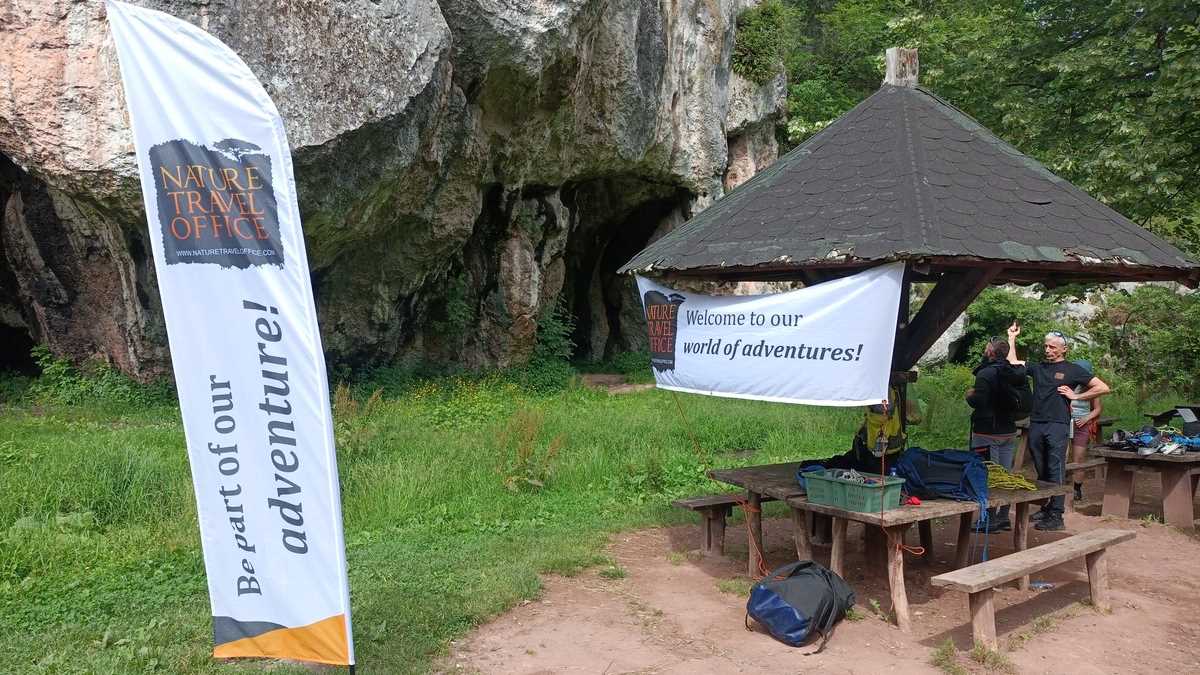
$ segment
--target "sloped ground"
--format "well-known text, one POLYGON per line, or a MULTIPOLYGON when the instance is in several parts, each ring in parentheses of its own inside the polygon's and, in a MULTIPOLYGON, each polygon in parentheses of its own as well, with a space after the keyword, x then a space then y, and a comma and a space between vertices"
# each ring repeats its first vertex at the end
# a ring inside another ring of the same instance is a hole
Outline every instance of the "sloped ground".
MULTIPOLYGON (((934 562, 906 561, 906 579, 915 631, 907 636, 876 616, 872 600, 882 603, 877 611, 888 612, 886 578, 865 574, 858 527, 851 525, 848 566, 862 620, 842 622, 823 654, 803 655, 813 648, 793 649, 743 627, 745 596, 745 529, 731 526, 727 536, 728 560, 702 560, 687 551, 698 547, 699 525, 629 532, 613 538, 609 551, 617 567, 588 571, 575 578, 547 577, 543 595, 482 627, 457 644, 439 666, 445 672, 546 674, 551 673, 737 673, 749 672, 896 673, 939 672, 930 662, 935 649, 950 639, 961 650, 970 650, 971 636, 965 595, 929 587, 928 577, 948 570, 953 555, 954 523, 936 525, 934 562)), ((1055 584, 1051 590, 1022 592, 1008 587, 997 594, 997 624, 1005 663, 991 665, 992 670, 1026 673, 1179 673, 1200 671, 1200 577, 1194 562, 1200 554, 1200 538, 1140 518, 1156 508, 1144 502, 1134 507, 1137 520, 1119 521, 1097 517, 1098 503, 1084 503, 1068 517, 1069 533, 1100 527, 1124 527, 1137 530, 1138 539, 1111 550, 1110 571, 1114 612, 1103 616, 1087 605, 1088 591, 1083 562, 1059 566, 1033 578, 1055 584)), ((774 518, 764 524, 769 565, 786 563, 792 554, 789 519, 774 518)), ((1156 481, 1143 477, 1139 482, 1139 501, 1148 502, 1158 495, 1156 481)), ((994 556, 1011 551, 1011 535, 994 535, 989 543, 994 556)), ((961 652, 954 658, 967 671, 989 671, 961 652)), ((1031 546, 1066 536, 1031 531, 1031 546)), ((1090 496, 1102 493, 1099 481, 1087 484, 1090 496)), ((828 549, 818 548, 817 559, 827 563, 828 549)))

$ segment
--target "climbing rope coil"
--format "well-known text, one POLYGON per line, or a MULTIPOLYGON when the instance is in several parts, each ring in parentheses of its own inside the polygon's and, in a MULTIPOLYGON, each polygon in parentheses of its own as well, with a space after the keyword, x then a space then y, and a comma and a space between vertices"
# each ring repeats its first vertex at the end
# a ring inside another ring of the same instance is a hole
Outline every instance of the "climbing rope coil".
POLYGON ((989 488, 1010 489, 1036 490, 1037 486, 1032 482, 1024 477, 1006 470, 1003 466, 991 461, 985 461, 984 464, 988 473, 987 483, 989 488))

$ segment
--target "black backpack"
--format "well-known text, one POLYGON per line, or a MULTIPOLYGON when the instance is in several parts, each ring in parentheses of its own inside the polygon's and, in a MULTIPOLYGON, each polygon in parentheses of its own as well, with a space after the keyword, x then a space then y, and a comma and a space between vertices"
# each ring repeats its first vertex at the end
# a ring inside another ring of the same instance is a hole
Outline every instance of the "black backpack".
POLYGON ((1013 385, 1002 380, 1001 374, 996 372, 996 381, 1000 390, 999 395, 1001 407, 1013 415, 1013 419, 1018 420, 1024 419, 1032 413, 1034 399, 1029 376, 1023 377, 1020 385, 1013 385))
POLYGON ((842 578, 828 569, 810 560, 803 560, 782 566, 753 586, 747 604, 747 629, 751 628, 748 619, 752 618, 767 629, 772 636, 784 643, 794 647, 804 646, 821 636, 822 642, 815 654, 824 649, 835 625, 843 619, 847 610, 855 604, 855 594, 842 578))

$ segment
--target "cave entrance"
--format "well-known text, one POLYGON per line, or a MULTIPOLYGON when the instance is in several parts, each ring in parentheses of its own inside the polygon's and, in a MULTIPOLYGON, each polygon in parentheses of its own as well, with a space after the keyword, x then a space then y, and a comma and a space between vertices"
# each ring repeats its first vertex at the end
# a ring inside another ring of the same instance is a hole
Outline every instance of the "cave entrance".
MULTIPOLYGON (((21 314, 18 282, 10 267, 8 255, 5 250, 4 238, 0 236, 0 372, 13 371, 23 374, 33 375, 39 372, 31 353, 35 343, 21 314)), ((10 196, 19 191, 22 181, 27 180, 26 174, 8 157, 0 152, 0 218, 6 217, 10 196)), ((4 224, 0 222, 0 231, 4 230, 4 224)))
POLYGON ((602 360, 621 352, 641 349, 645 347, 644 320, 633 276, 616 274, 617 269, 645 247, 660 229, 664 232, 684 220, 683 211, 691 198, 690 193, 676 186, 648 182, 642 179, 624 177, 600 179, 564 188, 564 202, 571 210, 575 222, 567 245, 567 271, 564 287, 564 296, 576 322, 573 337, 575 359, 590 361, 602 360))

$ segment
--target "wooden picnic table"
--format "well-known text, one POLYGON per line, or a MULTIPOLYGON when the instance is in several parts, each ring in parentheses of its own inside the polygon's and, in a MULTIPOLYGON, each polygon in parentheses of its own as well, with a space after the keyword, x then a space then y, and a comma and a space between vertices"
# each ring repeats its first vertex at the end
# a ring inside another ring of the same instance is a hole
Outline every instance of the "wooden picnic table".
POLYGON ((1143 416, 1149 418, 1151 422, 1154 426, 1162 426, 1168 423, 1171 419, 1177 415, 1180 408, 1187 409, 1191 411, 1195 416, 1200 417, 1200 404, 1180 404, 1158 413, 1151 413, 1143 414, 1143 416))
MULTIPOLYGON (((928 561, 933 551, 932 523, 935 519, 958 516, 959 521, 954 569, 963 568, 970 562, 971 536, 979 509, 975 502, 941 499, 923 500, 920 505, 907 505, 881 512, 860 512, 809 502, 807 497, 794 497, 787 500, 794 513, 811 512, 831 516, 833 520, 833 537, 830 568, 836 573, 844 576, 844 558, 847 524, 852 521, 880 529, 885 533, 887 573, 897 624, 904 631, 910 630, 907 596, 904 581, 903 543, 905 534, 912 524, 917 523, 924 558, 928 561)), ((1069 492, 1069 486, 1038 482, 1036 490, 989 489, 988 507, 1013 506, 1015 512, 1013 520, 1014 548, 1019 551, 1028 548, 1029 508, 1031 504, 1069 492)), ((807 539, 808 528, 795 528, 797 555, 803 558, 811 558, 811 546, 807 539)), ((1021 590, 1028 589, 1028 576, 1020 578, 1021 590)))
POLYGON ((1091 453, 1106 460, 1106 476, 1102 515, 1110 515, 1122 518, 1128 518, 1134 490, 1134 476, 1137 469, 1150 470, 1159 473, 1162 487, 1162 508, 1165 522, 1170 525, 1190 530, 1194 529, 1194 515, 1193 499, 1200 476, 1200 452, 1186 452, 1181 455, 1164 455, 1160 453, 1140 455, 1136 452, 1117 450, 1107 447, 1095 447, 1091 453))
POLYGON ((752 577, 756 574, 761 563, 761 544, 762 540, 761 505, 763 501, 782 500, 806 494, 796 480, 796 474, 801 465, 801 461, 728 469, 711 470, 706 473, 711 479, 747 489, 747 503, 744 509, 749 534, 748 559, 748 574, 752 577))
MULTIPOLYGON (((969 558, 972 527, 977 515, 978 503, 938 499, 925 501, 919 506, 905 506, 880 513, 865 513, 810 503, 795 478, 800 462, 777 464, 730 469, 710 470, 707 475, 714 480, 746 488, 749 508, 745 508, 748 536, 748 574, 753 577, 758 573, 761 560, 762 538, 761 503, 772 499, 785 501, 792 510, 793 532, 798 558, 812 559, 807 513, 830 516, 833 521, 831 569, 842 576, 848 521, 854 521, 880 528, 886 537, 887 569, 898 626, 909 631, 910 623, 903 573, 903 554, 900 548, 905 532, 916 522, 927 559, 932 551, 932 521, 937 518, 959 516, 959 524, 955 568, 965 567, 969 558)), ((1014 545, 1020 551, 1028 546, 1028 508, 1031 503, 1070 492, 1069 486, 1038 483, 1038 490, 989 490, 989 507, 1015 506, 1014 545)), ((1026 589, 1029 580, 1026 576, 1021 582, 1026 589)))

